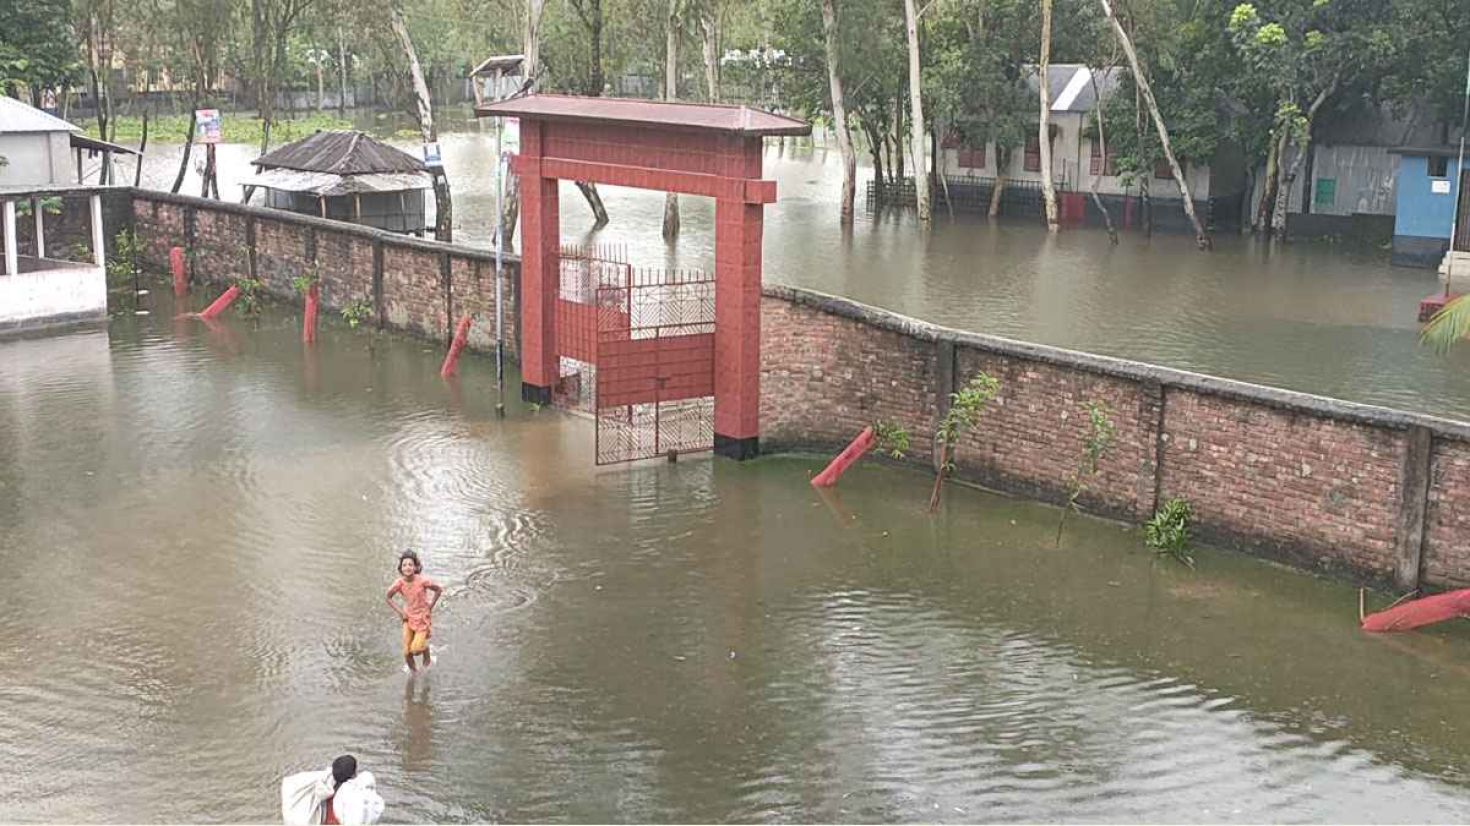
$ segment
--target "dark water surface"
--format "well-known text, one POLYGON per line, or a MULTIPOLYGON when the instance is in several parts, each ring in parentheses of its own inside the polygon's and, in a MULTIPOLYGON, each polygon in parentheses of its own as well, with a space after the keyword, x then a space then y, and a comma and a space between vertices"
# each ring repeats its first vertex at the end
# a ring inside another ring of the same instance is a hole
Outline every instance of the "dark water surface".
MULTIPOLYGON (((841 295, 941 324, 1364 402, 1470 419, 1470 352, 1439 357, 1417 345, 1416 302, 1440 288, 1432 271, 1389 267, 1387 250, 1300 242, 1280 248, 1235 236, 1221 236, 1213 254, 1195 252, 1192 241, 1182 236, 1127 234, 1115 249, 1099 230, 1066 231, 1052 238, 1036 223, 945 215, 941 201, 933 231, 921 233, 909 212, 872 216, 862 209, 850 234, 838 227, 836 205, 841 183, 834 150, 768 143, 765 175, 778 181, 779 202, 766 210, 764 272, 767 283, 793 284, 841 295)), ((567 183, 561 195, 563 239, 620 245, 639 266, 713 268, 713 201, 683 198, 683 234, 672 247, 661 239, 662 194, 615 188, 602 190, 613 222, 601 232, 589 235, 590 213, 578 192, 567 183)), ((443 139, 446 167, 454 189, 457 240, 488 247, 494 238, 493 134, 462 120, 443 139)), ((251 147, 228 144, 220 148, 221 192, 237 199, 255 153, 251 147)), ((178 167, 179 147, 158 147, 145 167, 144 184, 168 188, 178 167)), ((377 118, 363 125, 391 132, 392 119, 377 118)), ((407 150, 417 151, 415 142, 394 139, 407 150)), ((198 191, 192 178, 185 191, 198 191)))
POLYGON ((377 777, 392 821, 1081 821, 1462 822, 1470 818, 1470 627, 1382 640, 1357 633, 1354 590, 1231 554, 1202 550, 1197 571, 1152 559, 1135 532, 1111 523, 1074 518, 1061 548, 1052 547, 1055 509, 957 488, 938 517, 927 516, 925 475, 863 464, 828 498, 806 484, 818 459, 707 460, 594 469, 590 423, 549 409, 494 418, 494 374, 486 358, 469 358, 457 388, 437 379, 438 347, 346 330, 328 323, 317 351, 303 354, 294 317, 278 312, 211 331, 159 307, 151 317, 118 316, 108 330, 0 344, 0 620, 0 822, 269 821, 277 817, 279 777, 351 750, 377 777), (401 673, 396 623, 382 602, 398 549, 417 546, 447 593, 435 621, 438 666, 413 682, 401 673))

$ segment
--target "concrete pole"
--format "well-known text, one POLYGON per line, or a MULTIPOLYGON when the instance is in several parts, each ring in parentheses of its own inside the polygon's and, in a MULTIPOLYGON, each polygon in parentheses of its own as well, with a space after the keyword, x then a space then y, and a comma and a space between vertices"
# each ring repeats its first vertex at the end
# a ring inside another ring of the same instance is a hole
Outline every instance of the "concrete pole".
POLYGON ((35 234, 36 254, 37 258, 45 258, 43 223, 43 208, 42 199, 38 197, 32 197, 31 202, 35 225, 35 234))
POLYGON ((5 275, 16 275, 19 271, 15 214, 15 206, 13 201, 5 200, 0 205, 0 222, 3 226, 3 238, 5 249, 5 275))
POLYGON ((95 265, 105 270, 106 262, 104 235, 102 223, 102 212, 100 195, 91 195, 90 200, 92 244, 95 265))

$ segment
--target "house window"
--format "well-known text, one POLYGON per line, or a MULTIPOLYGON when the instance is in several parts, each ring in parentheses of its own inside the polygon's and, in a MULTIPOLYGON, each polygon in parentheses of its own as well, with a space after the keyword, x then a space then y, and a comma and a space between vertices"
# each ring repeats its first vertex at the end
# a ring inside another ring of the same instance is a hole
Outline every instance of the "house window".
POLYGON ((958 149, 958 162, 960 167, 967 169, 984 169, 986 158, 986 147, 982 145, 978 147, 962 146, 958 149))
POLYGON ((1437 156, 1428 158, 1429 177, 1444 178, 1448 177, 1448 160, 1447 156, 1437 156))
MULTIPOLYGON (((1161 159, 1156 161, 1153 174, 1154 178, 1162 180, 1167 180, 1173 177, 1171 169, 1167 159, 1161 159)), ((1187 161, 1181 157, 1178 161, 1180 168, 1181 174, 1187 174, 1187 161)))
POLYGON ((1038 136, 1033 135, 1028 137, 1024 149, 1023 170, 1029 172, 1039 172, 1041 167, 1040 158, 1040 146, 1038 136))
POLYGON ((1337 178, 1319 178, 1316 182, 1313 201, 1314 208, 1323 209, 1330 208, 1335 205, 1335 197, 1337 178))
POLYGON ((1090 174, 1096 175, 1100 174, 1111 176, 1116 176, 1116 152, 1110 150, 1107 155, 1107 161, 1105 167, 1103 166, 1099 142, 1093 138, 1090 142, 1090 174))

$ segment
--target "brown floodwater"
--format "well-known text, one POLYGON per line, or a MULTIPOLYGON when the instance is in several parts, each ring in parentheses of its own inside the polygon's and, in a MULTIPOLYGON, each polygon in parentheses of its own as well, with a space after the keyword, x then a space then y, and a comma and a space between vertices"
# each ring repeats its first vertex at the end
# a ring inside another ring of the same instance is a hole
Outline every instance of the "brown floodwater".
POLYGON ((152 316, 133 317, 124 297, 109 328, 0 344, 0 656, 0 822, 263 822, 277 818, 279 778, 349 751, 377 776, 390 821, 873 821, 1462 822, 1470 818, 1470 628, 1462 624, 1392 639, 1359 634, 1355 590, 1231 553, 1201 548, 1196 570, 1152 557, 1134 529, 1077 517, 1054 547, 1056 509, 958 487, 931 518, 925 473, 866 462, 826 496, 806 484, 821 459, 796 457, 594 468, 587 420, 513 402, 498 420, 490 360, 469 357, 455 386, 438 379, 439 347, 325 324, 319 346, 304 352, 290 311, 270 308, 258 326, 230 318, 217 331, 173 318, 166 294, 155 290, 152 316), (447 592, 435 618, 436 668, 414 680, 401 673, 396 622, 382 603, 398 550, 416 547, 447 592))
MULTIPOLYGON (((922 232, 909 211, 872 215, 861 207, 852 232, 842 232, 835 211, 841 176, 832 149, 789 142, 766 147, 766 175, 778 181, 779 202, 766 209, 764 271, 766 282, 796 285, 833 293, 945 325, 1386 406, 1470 419, 1470 352, 1437 356, 1417 345, 1416 302, 1440 289, 1433 271, 1390 267, 1387 249, 1303 242, 1279 247, 1232 235, 1219 237, 1213 254, 1200 254, 1184 236, 1127 234, 1116 248, 1097 230, 1070 230, 1052 238, 1035 222, 946 214, 941 200, 933 230, 922 232)), ((563 239, 619 245, 638 266, 713 268, 713 203, 707 199, 683 198, 684 233, 672 247, 661 239, 662 194, 604 187, 611 224, 590 234, 590 211, 569 183, 561 196, 563 239)), ((494 139, 471 122, 459 121, 443 139, 446 168, 454 189, 457 240, 486 247, 493 243, 494 139)), ((221 192, 237 198, 255 152, 249 147, 228 144, 220 148, 221 192)), ((144 184, 168 188, 178 167, 179 147, 156 147, 144 171, 144 184)), ((402 122, 380 117, 363 123, 386 134, 402 122)), ((394 140, 409 151, 417 151, 412 141, 394 140)), ((199 185, 192 177, 184 191, 196 192, 199 185)))

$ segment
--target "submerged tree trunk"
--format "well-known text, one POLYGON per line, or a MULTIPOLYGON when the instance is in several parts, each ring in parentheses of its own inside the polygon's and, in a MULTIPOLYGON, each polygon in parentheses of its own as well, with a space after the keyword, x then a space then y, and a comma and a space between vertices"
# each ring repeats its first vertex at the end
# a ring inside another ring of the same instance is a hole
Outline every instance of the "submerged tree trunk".
POLYGON ((1285 138, 1284 131, 1271 136, 1265 170, 1262 182, 1263 190, 1257 206, 1253 223, 1253 229, 1258 232, 1268 230, 1270 225, 1271 211, 1275 203, 1275 195, 1278 182, 1278 162, 1281 152, 1280 148, 1285 138))
POLYGON ((1092 178, 1090 190, 1094 204, 1102 215, 1111 245, 1119 244, 1119 237, 1111 218, 1110 212, 1100 196, 1099 191, 1100 180, 1108 171, 1108 157, 1105 130, 1104 107, 1106 102, 1096 79, 1096 73, 1088 69, 1096 103, 1095 109, 1097 118, 1100 167, 1097 173, 1092 178))
POLYGON ((1058 232, 1059 224, 1056 197, 1053 184, 1050 130, 1050 112, 1051 104, 1048 73, 1051 42, 1052 0, 1041 0, 1041 33, 1040 56, 1038 73, 1039 109, 1038 139, 1039 143, 1041 185, 1048 232, 1058 232))
MULTIPOLYGON (((524 0, 523 10, 525 15, 522 40, 523 72, 528 91, 534 92, 539 79, 539 33, 546 0, 524 0)), ((513 241, 518 221, 520 179, 519 175, 507 175, 504 187, 501 221, 502 243, 508 248, 513 241)))
POLYGON ((706 3, 700 20, 703 58, 708 101, 712 103, 720 103, 719 43, 720 35, 717 3, 710 0, 706 3))
MULTIPOLYGON (((664 100, 669 101, 677 100, 678 55, 681 0, 669 0, 669 8, 666 25, 665 79, 664 100)), ((677 238, 680 231, 680 221, 678 195, 671 192, 666 194, 661 236, 667 241, 677 238)))
MULTIPOLYGON (((822 0, 823 27, 830 94, 832 102, 836 134, 843 172, 843 180, 840 204, 840 223, 845 226, 850 226, 854 219, 856 160, 848 127, 844 91, 839 70, 838 30, 836 0, 822 0)), ((875 169, 881 179, 881 164, 876 164, 875 169)))
POLYGON ((1142 94, 1161 141, 1161 146, 1181 195, 1184 209, 1195 232, 1196 244, 1202 251, 1212 248, 1212 241, 1204 229, 1195 211, 1191 192, 1172 148, 1167 129, 1146 77, 1142 73, 1137 54, 1130 39, 1115 16, 1108 0, 1099 0, 1123 51, 1127 57, 1137 86, 1142 94))
POLYGON ((918 12, 915 7, 915 0, 904 0, 907 41, 910 107, 909 142, 914 165, 917 213, 921 224, 928 225, 932 220, 932 208, 929 176, 924 164, 924 118, 922 106, 922 80, 920 58, 920 46, 918 38, 918 12))
MULTIPOLYGON (((437 132, 433 121, 432 100, 413 44, 404 20, 401 7, 395 3, 390 10, 390 20, 391 26, 407 58, 415 92, 418 119, 423 140, 427 144, 437 141, 437 132)), ((453 206, 448 179, 441 166, 431 169, 436 206, 435 238, 439 241, 452 241, 453 206)))
POLYGON ((1308 154, 1311 144, 1311 136, 1316 113, 1335 90, 1337 83, 1336 78, 1318 94, 1309 107, 1305 117, 1304 133, 1296 144, 1296 151, 1279 187, 1276 194, 1276 204, 1272 222, 1272 231, 1274 236, 1284 240, 1287 234, 1287 220, 1291 193, 1301 167, 1308 154))
POLYGON ((179 193, 185 178, 195 139, 196 125, 194 112, 197 107, 198 100, 191 100, 183 153, 177 174, 170 192, 175 194, 179 193))

